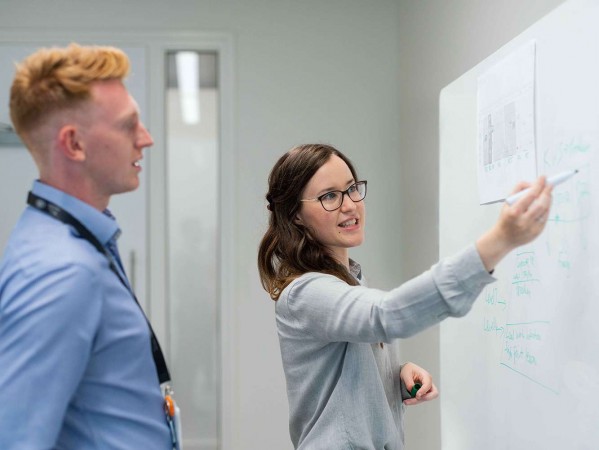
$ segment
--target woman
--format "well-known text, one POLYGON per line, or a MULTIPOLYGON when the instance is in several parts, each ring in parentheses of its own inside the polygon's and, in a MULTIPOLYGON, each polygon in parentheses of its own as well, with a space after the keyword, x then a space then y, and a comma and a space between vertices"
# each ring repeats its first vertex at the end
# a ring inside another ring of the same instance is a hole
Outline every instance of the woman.
MULTIPOLYGON (((359 265, 348 257, 348 249, 360 245, 364 239, 366 181, 361 181, 348 158, 331 146, 316 144, 295 147, 280 158, 270 173, 267 198, 270 215, 269 226, 260 244, 258 262, 262 285, 276 303, 276 318, 289 401, 291 439, 296 449, 403 449, 403 406, 435 399, 439 395, 430 375, 412 362, 401 366, 393 346, 383 345, 397 338, 409 337, 449 316, 461 316, 467 313, 484 286, 494 280, 490 273, 498 262, 513 249, 534 239, 543 230, 551 202, 551 189, 541 177, 523 198, 512 206, 504 206, 496 224, 472 245, 453 257, 440 261, 427 272, 388 292, 365 287, 359 265), (414 398, 408 393, 417 383, 421 385, 414 398)), ((516 190, 527 188, 527 183, 521 183, 516 190)))

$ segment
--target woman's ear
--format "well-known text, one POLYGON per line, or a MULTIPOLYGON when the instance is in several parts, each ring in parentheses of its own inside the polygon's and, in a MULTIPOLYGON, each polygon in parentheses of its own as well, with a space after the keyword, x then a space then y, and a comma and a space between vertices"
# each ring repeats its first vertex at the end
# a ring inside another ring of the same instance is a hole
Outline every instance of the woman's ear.
POLYGON ((302 225, 303 223, 303 222, 299 214, 296 214, 295 218, 294 218, 293 222, 298 225, 302 225))

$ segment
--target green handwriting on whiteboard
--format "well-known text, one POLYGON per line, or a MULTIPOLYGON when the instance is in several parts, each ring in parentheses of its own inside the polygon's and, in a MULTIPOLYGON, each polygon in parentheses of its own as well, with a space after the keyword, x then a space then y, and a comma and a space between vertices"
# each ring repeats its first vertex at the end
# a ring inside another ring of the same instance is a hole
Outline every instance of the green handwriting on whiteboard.
POLYGON ((589 153, 591 146, 579 136, 575 138, 571 138, 566 142, 561 142, 552 149, 549 149, 544 152, 544 165, 549 168, 558 166, 563 163, 563 160, 574 159, 582 154, 586 154, 589 153))
POLYGON ((557 395, 559 395, 559 390, 556 389, 546 385, 538 381, 524 373, 506 364, 502 363, 500 365, 511 370, 516 373, 536 384, 540 386, 557 395))

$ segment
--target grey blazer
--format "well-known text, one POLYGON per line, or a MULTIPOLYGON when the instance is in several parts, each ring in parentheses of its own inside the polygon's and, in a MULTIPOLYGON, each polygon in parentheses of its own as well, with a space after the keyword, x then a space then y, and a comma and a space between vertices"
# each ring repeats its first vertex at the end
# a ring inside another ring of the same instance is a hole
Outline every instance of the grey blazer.
POLYGON ((276 319, 288 395, 291 439, 295 448, 305 450, 336 450, 347 449, 400 450, 404 449, 403 415, 405 407, 401 401, 408 396, 399 379, 400 361, 396 346, 379 344, 411 336, 439 322, 449 316, 461 316, 467 313, 485 285, 495 280, 485 269, 473 244, 453 257, 444 259, 419 276, 390 291, 367 288, 361 279, 359 266, 352 262, 352 272, 360 282, 361 286, 351 286, 334 276, 318 273, 306 273, 287 286, 276 303, 276 319))

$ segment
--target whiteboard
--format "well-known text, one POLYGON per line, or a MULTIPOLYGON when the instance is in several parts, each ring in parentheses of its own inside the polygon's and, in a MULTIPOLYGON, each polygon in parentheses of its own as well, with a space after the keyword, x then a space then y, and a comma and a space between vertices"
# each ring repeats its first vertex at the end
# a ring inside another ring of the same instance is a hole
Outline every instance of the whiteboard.
POLYGON ((440 332, 442 449, 447 450, 544 449, 599 450, 599 222, 599 161, 596 156, 599 150, 599 0, 573 0, 563 4, 498 51, 443 89, 440 98, 440 257, 450 255, 472 242, 494 223, 502 204, 479 205, 477 178, 477 78, 523 44, 533 39, 536 44, 535 101, 536 162, 537 173, 551 175, 572 168, 580 169, 578 175, 554 189, 552 210, 545 230, 535 242, 512 251, 495 269, 498 281, 486 287, 467 317, 443 321, 440 332))

